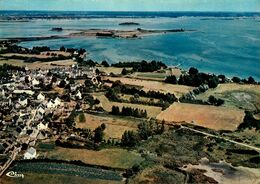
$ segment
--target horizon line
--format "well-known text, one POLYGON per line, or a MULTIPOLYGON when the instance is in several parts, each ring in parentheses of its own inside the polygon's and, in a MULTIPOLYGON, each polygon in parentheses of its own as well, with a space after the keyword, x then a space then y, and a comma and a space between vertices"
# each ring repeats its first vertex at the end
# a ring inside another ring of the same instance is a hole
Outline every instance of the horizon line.
POLYGON ((124 10, 108 10, 110 11, 104 10, 0 10, 1 11, 31 11, 51 12, 163 12, 167 13, 180 12, 192 12, 199 13, 197 12, 214 13, 260 13, 260 11, 215 11, 193 10, 184 10, 168 11, 164 10, 158 11, 154 10, 148 11, 138 11, 132 10, 128 11, 124 10))

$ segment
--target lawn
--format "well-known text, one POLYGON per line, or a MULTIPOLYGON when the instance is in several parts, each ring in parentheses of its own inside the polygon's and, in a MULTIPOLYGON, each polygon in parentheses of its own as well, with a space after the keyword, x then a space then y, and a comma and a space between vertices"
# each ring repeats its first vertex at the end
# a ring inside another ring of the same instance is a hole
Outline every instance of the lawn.
POLYGON ((225 107, 220 107, 205 105, 190 104, 180 103, 174 103, 174 104, 164 111, 157 116, 157 119, 162 120, 164 120, 168 122, 179 122, 183 121, 191 123, 193 122, 194 124, 213 129, 218 130, 236 130, 239 125, 239 124, 243 122, 244 115, 244 111, 235 108, 225 107))
POLYGON ((85 117, 86 121, 81 123, 77 117, 76 123, 77 121, 76 126, 78 128, 82 128, 89 129, 93 130, 99 126, 103 123, 106 125, 105 134, 105 139, 113 138, 120 139, 121 139, 123 133, 127 130, 136 130, 138 123, 139 122, 134 121, 129 118, 127 119, 110 116, 103 117, 89 114, 85 114, 85 117))
POLYGON ((96 151, 84 149, 77 149, 63 148, 59 147, 54 150, 47 153, 46 156, 48 158, 64 160, 80 160, 85 163, 90 164, 120 168, 129 168, 133 166, 133 165, 142 161, 142 157, 138 154, 134 152, 128 151, 124 149, 117 148, 109 149, 103 149, 100 151, 96 151))

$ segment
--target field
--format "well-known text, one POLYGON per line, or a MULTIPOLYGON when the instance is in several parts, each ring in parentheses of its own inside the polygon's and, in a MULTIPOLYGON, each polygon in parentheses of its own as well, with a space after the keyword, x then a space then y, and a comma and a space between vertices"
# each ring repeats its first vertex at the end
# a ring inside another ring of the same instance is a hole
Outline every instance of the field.
POLYGON ((225 100, 225 102, 224 106, 232 106, 240 109, 249 110, 253 110, 260 109, 260 86, 258 85, 254 85, 226 84, 221 84, 215 89, 211 89, 209 90, 205 93, 198 95, 197 98, 200 99, 206 100, 210 95, 212 95, 218 98, 225 100))
POLYGON ((131 118, 126 119, 115 117, 105 116, 105 117, 88 114, 85 114, 85 117, 86 121, 84 122, 79 122, 78 117, 77 120, 76 127, 79 128, 87 128, 93 130, 99 126, 103 123, 106 125, 105 134, 105 139, 113 138, 117 139, 121 139, 123 133, 127 130, 136 130, 138 124, 137 122, 130 119, 131 118))
POLYGON ((72 176, 53 174, 46 174, 30 173, 26 173, 24 178, 10 178, 6 176, 3 176, 0 181, 0 184, 31 184, 35 183, 40 184, 47 184, 45 183, 52 184, 98 184, 120 184, 124 182, 118 181, 113 181, 94 179, 89 179, 77 176, 72 176))
POLYGON ((56 66, 63 67, 70 66, 76 63, 76 62, 70 59, 66 60, 55 61, 51 62, 40 62, 26 63, 21 60, 15 59, 1 59, 0 57, 0 65, 7 64, 9 64, 22 67, 28 67, 30 69, 37 69, 39 68, 44 69, 48 69, 58 67, 56 66))
POLYGON ((100 151, 95 151, 84 149, 77 149, 63 148, 57 147, 57 148, 51 151, 44 153, 45 157, 54 159, 67 160, 80 160, 85 163, 90 164, 120 168, 129 168, 133 166, 133 165, 142 161, 142 159, 140 155, 134 152, 128 151, 124 149, 115 148, 113 149, 103 149, 100 151))
POLYGON ((244 112, 243 110, 234 109, 227 107, 218 107, 206 105, 183 104, 181 103, 174 103, 174 104, 164 111, 157 116, 157 119, 162 120, 164 120, 168 122, 179 122, 184 121, 205 127, 217 130, 236 130, 239 124, 243 122, 244 112))
MULTIPOLYGON (((97 67, 97 69, 99 69, 101 71, 106 73, 107 74, 113 73, 116 74, 121 74, 121 73, 123 69, 124 68, 112 67, 97 67)), ((132 68, 125 68, 129 70, 132 68)))
POLYGON ((155 81, 148 80, 136 79, 121 77, 105 77, 105 79, 110 79, 108 80, 115 81, 120 80, 122 83, 132 85, 142 86, 145 91, 154 90, 154 91, 158 91, 166 93, 173 93, 177 96, 175 97, 181 97, 182 95, 187 93, 193 89, 195 88, 187 86, 180 85, 176 85, 168 84, 163 82, 155 81))
POLYGON ((118 106, 120 108, 124 107, 122 106, 136 108, 142 109, 147 111, 148 117, 152 117, 155 118, 161 111, 161 107, 150 106, 146 105, 141 105, 128 103, 124 103, 112 102, 107 99, 104 95, 105 94, 100 93, 97 93, 93 94, 96 98, 100 100, 101 105, 107 112, 111 112, 112 106, 118 106))
POLYGON ((70 53, 69 52, 55 51, 50 51, 48 52, 41 52, 41 54, 24 54, 14 53, 0 54, 3 56, 9 57, 14 56, 29 57, 44 58, 49 58, 54 57, 50 55, 53 54, 66 56, 70 56, 70 53), (49 55, 46 54, 49 53, 49 55))
POLYGON ((167 68, 169 69, 162 70, 159 72, 136 72, 130 76, 138 79, 148 79, 152 80, 163 81, 167 76, 174 75, 178 78, 179 78, 179 77, 182 73, 181 69, 175 68, 167 68))

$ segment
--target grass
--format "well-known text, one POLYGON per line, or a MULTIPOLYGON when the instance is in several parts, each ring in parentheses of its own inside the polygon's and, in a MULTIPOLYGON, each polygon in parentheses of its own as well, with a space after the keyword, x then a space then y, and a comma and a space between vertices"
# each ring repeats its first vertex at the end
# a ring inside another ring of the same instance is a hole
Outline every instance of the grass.
POLYGON ((142 159, 140 155, 136 153, 122 149, 118 148, 108 149, 104 149, 100 151, 95 151, 84 149, 78 149, 60 148, 60 147, 56 149, 47 153, 47 158, 66 160, 80 160, 85 163, 89 164, 93 164, 102 166, 106 166, 120 168, 129 168, 133 166, 133 165, 142 161, 142 159))
POLYGON ((129 119, 126 119, 110 116, 103 117, 90 114, 85 114, 85 120, 84 122, 80 122, 78 117, 76 120, 76 127, 79 128, 89 129, 93 130, 99 126, 103 123, 105 123, 106 127, 105 131, 105 139, 113 138, 117 139, 121 139, 123 133, 127 130, 136 130, 138 123, 135 121, 128 118, 129 119))
POLYGON ((112 106, 117 106, 121 109, 123 106, 128 107, 137 108, 142 109, 147 111, 148 117, 152 117, 155 118, 160 112, 161 114, 161 107, 150 106, 146 105, 141 105, 128 103, 124 103, 112 102, 107 99, 103 93, 97 93, 93 94, 96 98, 100 100, 101 105, 107 112, 111 112, 112 108, 112 106))
POLYGON ((135 85, 140 86, 146 91, 152 90, 157 91, 164 93, 174 93, 178 98, 195 88, 193 87, 185 86, 181 85, 177 85, 169 84, 159 81, 155 81, 147 80, 137 79, 122 77, 105 77, 105 79, 110 79, 108 80, 115 81, 120 80, 122 83, 130 85, 135 85))
POLYGON ((218 130, 236 130, 239 124, 243 122, 244 115, 244 111, 242 110, 226 107, 220 107, 205 105, 190 104, 178 103, 174 103, 174 104, 164 111, 157 116, 157 119, 162 120, 164 120, 168 122, 180 122, 184 121, 190 123, 194 122, 194 124, 213 129, 218 130))
POLYGON ((217 88, 208 90, 208 91, 197 96, 198 99, 207 100, 210 95, 212 95, 218 98, 225 100, 225 102, 224 106, 230 106, 246 110, 253 110, 260 109, 260 86, 258 85, 251 85, 243 84, 245 85, 231 83, 229 84, 219 84, 217 88))

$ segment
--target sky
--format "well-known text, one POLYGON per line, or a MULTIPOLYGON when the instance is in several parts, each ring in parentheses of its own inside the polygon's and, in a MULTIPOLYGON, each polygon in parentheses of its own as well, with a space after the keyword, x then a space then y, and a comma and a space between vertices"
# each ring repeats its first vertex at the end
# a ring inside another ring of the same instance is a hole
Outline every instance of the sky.
POLYGON ((0 0, 0 10, 54 10, 61 11, 59 10, 70 11, 224 11, 247 12, 260 12, 260 0, 0 0))

